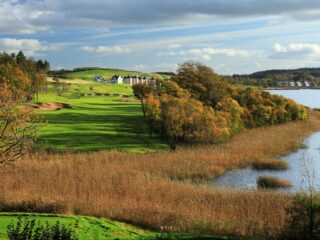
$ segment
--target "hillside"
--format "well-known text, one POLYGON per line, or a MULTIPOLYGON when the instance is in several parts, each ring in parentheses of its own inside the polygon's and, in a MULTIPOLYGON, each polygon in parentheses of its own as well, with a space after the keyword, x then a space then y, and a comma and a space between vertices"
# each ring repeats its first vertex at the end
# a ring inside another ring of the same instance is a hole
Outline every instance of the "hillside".
POLYGON ((261 71, 250 74, 244 74, 242 75, 236 74, 230 77, 227 77, 228 80, 233 83, 238 84, 253 86, 270 87, 276 87, 280 82, 293 81, 309 81, 313 86, 318 86, 320 82, 320 68, 300 68, 298 69, 285 69, 271 70, 261 71))
POLYGON ((52 77, 57 77, 65 79, 74 79, 76 78, 86 80, 93 80, 94 76, 100 75, 105 79, 111 79, 113 75, 119 75, 123 76, 132 75, 142 77, 153 77, 168 78, 169 76, 168 74, 164 73, 146 73, 135 71, 123 70, 121 69, 103 68, 87 67, 89 68, 76 68, 72 70, 66 70, 52 71, 48 74, 52 77))

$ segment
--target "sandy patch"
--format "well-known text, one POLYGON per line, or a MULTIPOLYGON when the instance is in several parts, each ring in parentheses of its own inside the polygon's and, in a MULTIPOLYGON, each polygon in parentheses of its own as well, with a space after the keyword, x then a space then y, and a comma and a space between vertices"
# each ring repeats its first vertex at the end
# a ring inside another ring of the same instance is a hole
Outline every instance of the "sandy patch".
POLYGON ((48 111, 58 110, 63 109, 69 109, 72 107, 68 104, 55 102, 48 102, 50 103, 32 104, 27 107, 30 107, 34 109, 48 111))

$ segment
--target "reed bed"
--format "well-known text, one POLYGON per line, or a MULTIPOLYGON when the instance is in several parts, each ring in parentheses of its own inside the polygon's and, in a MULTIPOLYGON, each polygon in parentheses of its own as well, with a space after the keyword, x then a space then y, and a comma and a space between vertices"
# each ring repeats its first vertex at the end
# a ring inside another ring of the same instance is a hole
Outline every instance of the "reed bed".
POLYGON ((195 184, 196 180, 209 179, 229 169, 247 166, 258 160, 279 156, 298 147, 301 139, 312 132, 320 129, 317 113, 313 113, 310 119, 306 122, 293 122, 288 124, 265 128, 253 129, 234 137, 230 142, 216 146, 188 147, 180 147, 176 152, 163 152, 143 154, 133 154, 117 152, 79 153, 48 154, 39 152, 29 156, 19 163, 0 168, 0 211, 13 211, 16 207, 19 211, 52 212, 107 217, 149 227, 154 229, 167 231, 209 233, 242 236, 258 236, 264 238, 276 237, 282 230, 286 217, 285 208, 290 205, 291 199, 290 195, 272 192, 254 191, 242 191, 226 189, 215 189, 204 184, 195 184))
POLYGON ((257 184, 259 188, 270 189, 284 188, 288 188, 292 187, 292 184, 290 180, 285 179, 281 179, 277 177, 271 176, 260 176, 257 180, 257 184))
POLYGON ((272 160, 260 160, 252 163, 252 167, 257 170, 273 170, 277 171, 286 170, 290 167, 289 166, 288 162, 287 162, 283 160, 276 160, 270 159, 272 160))

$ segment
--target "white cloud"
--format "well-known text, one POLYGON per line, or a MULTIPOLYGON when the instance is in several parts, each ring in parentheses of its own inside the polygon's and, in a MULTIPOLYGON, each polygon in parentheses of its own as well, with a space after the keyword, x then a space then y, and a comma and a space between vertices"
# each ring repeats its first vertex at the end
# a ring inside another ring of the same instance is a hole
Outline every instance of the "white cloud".
POLYGON ((94 47, 88 46, 84 46, 80 48, 82 49, 81 50, 92 53, 105 54, 123 54, 130 53, 132 50, 130 48, 122 46, 102 46, 94 47))
POLYGON ((174 48, 179 48, 182 46, 179 44, 170 44, 169 48, 176 49, 174 48))
POLYGON ((244 0, 240 1, 228 0, 163 0, 159 1, 149 0, 97 0, 93 1, 83 0, 25 0, 21 1, 13 0, 0 0, 0 33, 19 33, 28 34, 55 28, 63 28, 67 27, 72 28, 92 28, 106 29, 111 26, 144 25, 159 24, 157 25, 193 24, 196 22, 209 22, 207 20, 232 18, 234 19, 261 16, 265 17, 278 16, 288 16, 300 20, 308 20, 319 19, 320 4, 320 0, 244 0))
POLYGON ((213 55, 222 55, 230 57, 249 57, 250 55, 249 51, 245 50, 241 50, 229 48, 214 48, 211 47, 207 48, 195 48, 187 50, 175 51, 169 51, 159 52, 158 55, 161 56, 184 56, 188 57, 197 58, 207 61, 208 60, 210 60, 213 55))
POLYGON ((316 44, 295 43, 290 44, 286 46, 277 43, 272 46, 272 52, 271 57, 274 58, 293 58, 297 57, 301 58, 312 57, 320 57, 320 45, 316 44))
POLYGON ((63 48, 64 44, 49 44, 43 43, 38 40, 34 39, 25 39, 5 38, 0 38, 0 49, 9 53, 16 53, 20 51, 20 50, 24 51, 25 54, 29 56, 34 56, 41 55, 41 53, 49 51, 55 51, 59 50, 63 48))

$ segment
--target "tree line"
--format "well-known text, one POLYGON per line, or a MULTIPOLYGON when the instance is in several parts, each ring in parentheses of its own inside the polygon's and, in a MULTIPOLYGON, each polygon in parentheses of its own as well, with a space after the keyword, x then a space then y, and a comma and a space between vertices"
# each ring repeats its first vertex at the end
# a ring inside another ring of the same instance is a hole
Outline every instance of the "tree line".
POLYGON ((186 143, 190 144, 201 143, 218 143, 224 141, 247 128, 258 127, 284 123, 295 120, 306 120, 308 117, 308 112, 306 108, 289 99, 252 88, 239 87, 231 84, 222 77, 217 74, 210 68, 198 62, 187 62, 180 65, 176 75, 172 76, 170 80, 158 80, 156 85, 148 85, 138 84, 133 86, 134 94, 140 99, 145 117, 150 129, 150 137, 155 132, 159 133, 164 137, 168 139, 171 146, 174 149, 177 143, 186 143))
POLYGON ((32 58, 27 58, 21 50, 18 54, 13 53, 11 54, 5 53, 7 52, 0 53, 0 84, 6 84, 12 88, 18 89, 24 92, 26 100, 32 100, 30 99, 38 100, 38 93, 41 91, 47 90, 47 86, 46 75, 50 68, 49 62, 41 60, 36 61, 32 58))

